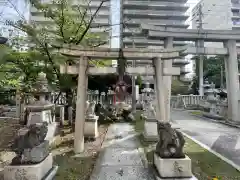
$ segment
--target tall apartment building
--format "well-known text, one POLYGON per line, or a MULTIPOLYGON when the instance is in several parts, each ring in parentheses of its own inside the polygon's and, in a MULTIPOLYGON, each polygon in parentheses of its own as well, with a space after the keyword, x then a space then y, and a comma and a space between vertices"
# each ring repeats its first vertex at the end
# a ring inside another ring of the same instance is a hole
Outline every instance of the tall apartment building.
MULTIPOLYGON (((192 28, 194 29, 198 29, 200 25, 200 16, 201 14, 202 22, 202 27, 203 29, 224 30, 240 30, 240 0, 201 0, 192 10, 192 28)), ((208 42, 203 44, 205 45, 203 46, 210 47, 223 47, 223 43, 208 42)), ((193 62, 193 67, 197 67, 194 61, 193 62)))
MULTIPOLYGON (((189 27, 189 25, 185 23, 189 17, 186 13, 189 8, 190 7, 186 4, 187 0, 146 0, 148 1, 140 0, 123 0, 122 7, 122 21, 124 24, 123 28, 122 41, 122 47, 139 47, 143 48, 154 47, 161 48, 165 42, 157 40, 149 40, 141 33, 140 26, 143 23, 159 26, 165 26, 179 28, 185 28, 185 29, 189 27)), ((189 73, 189 69, 184 66, 191 62, 186 59, 175 59, 173 62, 173 66, 180 66, 181 70, 181 74, 180 79, 185 80, 185 74, 189 73)), ((175 41, 173 46, 182 46, 187 44, 182 42, 175 41)), ((150 65, 149 61, 142 61, 136 63, 139 65, 150 65)), ((149 80, 150 79, 146 77, 149 80)))
MULTIPOLYGON (((110 10, 110 3, 111 2, 107 1, 102 4, 102 5, 95 17, 91 25, 92 26, 91 31, 91 32, 95 32, 103 34, 106 39, 106 45, 103 46, 105 47, 109 47, 110 45, 110 41, 111 31, 107 29, 111 29, 110 10)), ((88 17, 90 17, 95 13, 99 6, 101 2, 101 0, 81 1, 76 0, 72 0, 71 2, 73 7, 77 8, 81 7, 83 10, 82 14, 86 8, 88 17)), ((51 21, 49 18, 45 18, 43 13, 38 11, 35 7, 30 7, 30 22, 33 22, 48 26, 50 28, 54 28, 54 23, 52 26, 51 21)), ((52 0, 44 0, 44 3, 46 3, 54 7, 53 3, 52 5, 52 0)))
POLYGON ((220 0, 222 1, 216 0, 202 0, 193 8, 192 13, 193 18, 192 25, 193 29, 197 29, 199 25, 199 16, 200 18, 199 11, 199 5, 201 5, 202 9, 202 27, 205 29, 210 29, 231 30, 240 30, 240 0, 220 0))

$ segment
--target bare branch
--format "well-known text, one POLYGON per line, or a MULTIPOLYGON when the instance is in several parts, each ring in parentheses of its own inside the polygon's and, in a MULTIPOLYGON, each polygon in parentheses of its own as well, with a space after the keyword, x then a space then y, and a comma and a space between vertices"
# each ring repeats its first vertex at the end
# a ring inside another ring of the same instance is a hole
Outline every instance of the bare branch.
POLYGON ((13 4, 11 0, 7 0, 8 2, 14 9, 21 18, 22 20, 26 21, 26 19, 22 13, 21 15, 21 13, 14 3, 13 4))
MULTIPOLYGON (((78 10, 80 14, 82 17, 79 25, 78 28, 75 33, 75 37, 77 35, 79 31, 82 26, 83 22, 86 26, 87 24, 85 18, 87 14, 87 7, 82 15, 81 10, 79 6, 78 5, 78 10)), ((88 5, 89 7, 90 2, 88 5)))
POLYGON ((89 22, 88 23, 87 27, 85 29, 82 34, 80 38, 76 43, 77 46, 82 40, 90 28, 93 21, 99 11, 103 4, 103 3, 107 1, 108 0, 105 0, 101 1, 101 2, 97 9, 91 17, 89 22))
POLYGON ((61 18, 60 31, 61 35, 64 41, 65 42, 66 42, 65 39, 63 28, 65 23, 64 10, 64 5, 62 0, 61 2, 61 6, 60 4, 61 8, 61 15, 60 20, 61 18))

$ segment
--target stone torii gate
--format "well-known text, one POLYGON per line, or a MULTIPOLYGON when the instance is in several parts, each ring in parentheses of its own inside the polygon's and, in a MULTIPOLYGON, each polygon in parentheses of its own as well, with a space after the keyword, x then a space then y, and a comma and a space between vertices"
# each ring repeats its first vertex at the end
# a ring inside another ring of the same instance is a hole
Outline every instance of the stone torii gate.
MULTIPOLYGON (((183 54, 210 55, 224 55, 225 66, 226 76, 226 80, 228 96, 228 118, 234 122, 239 123, 240 109, 240 94, 239 81, 238 58, 237 58, 240 54, 240 49, 236 47, 240 40, 240 31, 232 30, 207 30, 187 29, 183 29, 167 27, 160 27, 152 25, 146 24, 141 24, 141 31, 147 36, 147 40, 164 40, 169 39, 170 46, 172 46, 174 41, 190 41, 195 42, 196 46, 188 46, 183 54), (223 43, 223 48, 207 47, 199 47, 198 45, 201 41, 206 42, 218 42, 223 43)), ((203 61, 200 61, 199 69, 200 73, 200 88, 203 88, 203 61)), ((168 67, 172 67, 170 63, 168 67)))
MULTIPOLYGON (((60 50, 61 55, 77 58, 79 58, 78 64, 70 66, 66 64, 60 66, 60 72, 64 74, 78 74, 77 100, 76 105, 75 133, 74 144, 74 149, 75 153, 81 153, 84 149, 84 134, 85 112, 85 107, 87 87, 88 74, 95 75, 100 75, 117 73, 117 68, 113 67, 88 67, 88 59, 117 59, 119 56, 119 49, 105 48, 96 48, 88 49, 76 46, 63 45, 60 50)), ((139 67, 126 67, 126 72, 133 75, 151 75, 155 76, 156 85, 157 107, 157 121, 166 120, 166 107, 171 105, 170 104, 169 96, 165 97, 164 94, 165 90, 165 86, 163 80, 163 76, 180 75, 180 69, 172 67, 168 68, 163 67, 163 62, 179 57, 179 52, 186 50, 182 48, 156 49, 126 48, 121 50, 122 51, 126 59, 149 60, 153 62, 153 68, 139 67)))

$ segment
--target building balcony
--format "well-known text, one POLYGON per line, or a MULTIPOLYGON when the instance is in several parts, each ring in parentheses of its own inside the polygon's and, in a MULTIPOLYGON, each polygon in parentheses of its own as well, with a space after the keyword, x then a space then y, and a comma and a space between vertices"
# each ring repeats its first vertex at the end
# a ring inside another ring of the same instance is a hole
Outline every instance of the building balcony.
MULTIPOLYGON (((92 22, 91 27, 108 27, 108 29, 110 25, 110 21, 109 17, 106 18, 96 17, 94 21, 92 22)), ((34 15, 30 16, 30 20, 33 22, 35 22, 41 24, 49 24, 53 22, 50 18, 47 18, 43 16, 32 16, 34 15)))
POLYGON ((174 59, 173 62, 174 65, 186 65, 190 63, 190 60, 186 59, 174 59))
POLYGON ((147 18, 156 19, 165 19, 182 20, 186 21, 189 17, 190 16, 186 14, 181 12, 164 11, 148 10, 125 10, 123 11, 124 17, 133 18, 138 17, 136 18, 149 19, 147 18))
MULTIPOLYGON (((82 1, 80 5, 80 1, 78 0, 73 0, 71 1, 73 6, 83 6, 90 7, 94 7, 98 8, 101 2, 102 1, 96 0, 86 1, 82 1)), ((41 0, 41 3, 44 3, 52 6, 53 7, 57 5, 55 4, 53 4, 52 0, 41 0)), ((101 9, 104 8, 108 7, 109 9, 110 5, 110 1, 106 1, 101 5, 101 9)), ((56 3, 55 1, 54 3, 56 3)))
POLYGON ((232 12, 232 19, 239 19, 240 17, 240 13, 238 12, 232 12))
POLYGON ((143 35, 142 32, 140 28, 124 28, 123 31, 123 37, 128 37, 141 38, 145 36, 143 35))
POLYGON ((234 10, 239 10, 240 8, 240 3, 233 3, 232 1, 232 5, 231 9, 234 10))
POLYGON ((180 69, 180 73, 183 74, 187 74, 191 72, 191 69, 184 66, 181 66, 180 69))
MULTIPOLYGON (((103 9, 99 10, 96 16, 97 17, 103 17, 107 18, 105 17, 109 18, 110 14, 110 10, 109 8, 107 9, 103 9)), ((38 11, 35 7, 31 7, 30 10, 31 16, 44 16, 44 13, 40 11, 38 11)), ((90 7, 87 12, 87 14, 90 18, 92 16, 97 9, 97 6, 95 9, 94 7, 90 7)), ((72 14, 74 17, 74 15, 79 16, 78 14, 72 14)))
POLYGON ((141 9, 143 10, 147 9, 156 10, 166 10, 181 11, 186 12, 188 10, 189 6, 190 5, 184 4, 186 3, 173 2, 149 1, 141 1, 129 0, 125 0, 123 3, 124 10, 125 9, 141 9))
POLYGON ((124 18, 125 25, 129 28, 134 27, 139 27, 140 25, 141 24, 145 22, 147 24, 159 26, 166 26, 176 28, 187 28, 189 27, 189 23, 184 22, 186 21, 174 20, 153 20, 147 19, 143 20, 143 19, 137 17, 137 16, 133 18, 132 17, 129 21, 129 18, 124 18))

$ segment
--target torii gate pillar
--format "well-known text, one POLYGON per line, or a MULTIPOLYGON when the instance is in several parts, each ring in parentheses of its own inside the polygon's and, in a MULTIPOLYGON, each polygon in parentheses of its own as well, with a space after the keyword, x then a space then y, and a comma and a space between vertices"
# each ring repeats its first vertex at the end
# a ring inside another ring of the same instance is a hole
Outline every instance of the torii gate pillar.
POLYGON ((76 154, 80 153, 84 151, 84 132, 85 114, 85 107, 86 101, 87 83, 88 79, 86 78, 88 77, 86 73, 87 73, 87 68, 88 62, 86 58, 87 57, 80 57, 78 72, 78 78, 77 95, 76 110, 75 125, 74 144, 74 151, 76 154))
MULTIPOLYGON (((170 74, 169 76, 165 76, 163 77, 164 83, 165 84, 164 93, 166 98, 165 99, 165 105, 166 107, 165 112, 166 110, 165 114, 165 118, 168 122, 170 119, 170 105, 171 91, 172 77, 170 74)), ((173 37, 167 37, 164 42, 164 48, 173 48, 173 37)), ((168 61, 164 61, 163 64, 164 68, 172 68, 172 64, 173 60, 166 60, 168 61)))
POLYGON ((227 84, 228 105, 229 109, 230 119, 234 121, 239 121, 239 90, 238 63, 237 56, 236 41, 234 40, 229 40, 224 43, 224 44, 228 49, 228 54, 226 60, 226 67, 227 71, 226 72, 227 74, 226 79, 228 83, 227 84))
POLYGON ((156 88, 157 106, 156 112, 157 118, 157 120, 164 121, 166 120, 166 110, 164 100, 165 102, 165 89, 163 83, 164 85, 163 76, 163 70, 162 72, 163 67, 163 63, 161 59, 160 58, 156 58, 153 60, 155 67, 155 76, 156 88))

